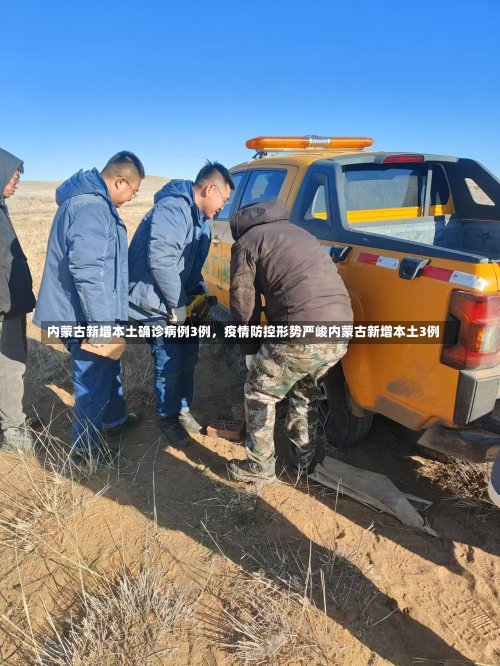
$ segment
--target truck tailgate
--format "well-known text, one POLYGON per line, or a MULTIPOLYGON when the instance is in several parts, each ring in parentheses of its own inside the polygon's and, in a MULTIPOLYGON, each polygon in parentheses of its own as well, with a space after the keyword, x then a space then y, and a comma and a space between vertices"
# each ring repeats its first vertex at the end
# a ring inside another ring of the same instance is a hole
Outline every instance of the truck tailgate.
MULTIPOLYGON (((474 264, 420 256, 429 261, 423 273, 411 280, 402 278, 401 265, 406 256, 402 253, 355 245, 345 260, 336 265, 349 290, 356 324, 367 323, 374 324, 391 322, 395 325, 438 324, 443 332, 452 291, 456 289, 467 291, 497 292, 500 266, 491 264, 474 264)), ((359 406, 385 415, 413 429, 428 427, 437 423, 453 425, 459 371, 441 363, 442 344, 436 340, 431 343, 407 336, 392 341, 363 343, 358 340, 351 347, 342 364, 352 397, 359 406)))

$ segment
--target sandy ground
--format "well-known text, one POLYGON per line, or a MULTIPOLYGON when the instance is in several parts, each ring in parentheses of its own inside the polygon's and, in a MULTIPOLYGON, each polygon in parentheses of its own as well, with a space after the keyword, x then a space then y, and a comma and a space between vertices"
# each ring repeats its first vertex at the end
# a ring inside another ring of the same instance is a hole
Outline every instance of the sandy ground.
MULTIPOLYGON (((443 465, 414 455, 414 434, 379 416, 365 441, 347 450, 332 453, 346 462, 388 475, 400 489, 435 502, 428 514, 432 527, 441 535, 439 539, 405 528, 396 520, 313 484, 295 483, 287 471, 286 442, 280 427, 284 407, 280 410, 276 432, 280 480, 276 485, 247 489, 228 481, 224 465, 229 458, 245 456, 241 445, 197 435, 191 447, 181 452, 167 446, 155 422, 148 347, 140 345, 126 352, 124 382, 130 407, 144 409, 143 425, 124 437, 121 468, 104 470, 90 480, 79 479, 72 511, 47 512, 29 527, 35 545, 13 547, 0 528, 0 612, 22 625, 26 604, 35 624, 43 622, 47 607, 62 623, 72 605, 67 596, 80 585, 78 563, 84 561, 95 570, 116 567, 117 555, 133 568, 143 562, 144 552, 155 552, 167 571, 167 580, 199 600, 195 614, 171 638, 176 651, 159 658, 161 664, 236 664, 245 662, 219 643, 235 641, 225 609, 243 608, 249 576, 262 576, 269 588, 260 587, 260 604, 275 594, 296 592, 298 597, 281 604, 283 617, 290 615, 295 634, 290 630, 276 657, 261 656, 252 663, 368 665, 391 664, 398 666, 458 659, 497 666, 500 662, 500 610, 498 604, 498 580, 500 573, 500 523, 494 513, 480 512, 445 489, 443 465)), ((72 396, 67 374, 67 355, 59 348, 45 348, 37 342, 37 331, 30 326, 30 351, 32 362, 27 375, 27 403, 62 441, 69 441, 72 396)), ((202 347, 196 374, 195 416, 205 425, 212 414, 242 401, 244 370, 235 347, 211 344, 202 347)), ((38 283, 40 279, 47 236, 54 211, 53 183, 24 183, 9 208, 38 283)), ((40 472, 42 460, 23 462, 16 454, 0 454, 0 470, 6 494, 29 495, 33 476, 40 472)), ((131 234, 151 204, 152 195, 165 180, 148 178, 139 198, 121 211, 131 234)), ((0 642, 0 663, 12 652, 15 641, 5 634, 0 642)), ((1 503, 0 519, 6 517, 5 505, 1 503)))

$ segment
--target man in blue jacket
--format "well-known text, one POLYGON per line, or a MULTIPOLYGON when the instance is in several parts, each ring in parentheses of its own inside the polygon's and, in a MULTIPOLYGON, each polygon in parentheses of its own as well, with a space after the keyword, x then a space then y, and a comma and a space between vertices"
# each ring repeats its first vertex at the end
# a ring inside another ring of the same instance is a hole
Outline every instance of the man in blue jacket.
MULTIPOLYGON (((96 169, 78 172, 57 189, 56 198, 59 207, 50 232, 45 266, 34 318, 34 324, 46 329, 50 325, 93 323, 111 325, 128 320, 128 263, 127 230, 116 209, 135 196, 145 175, 143 164, 133 153, 123 151, 111 158, 101 173, 96 169)), ((73 426, 73 453, 81 458, 91 456, 99 460, 108 458, 107 450, 102 445, 102 429, 108 442, 118 441, 123 431, 138 424, 141 416, 137 413, 127 414, 122 393, 120 361, 107 357, 101 346, 110 340, 109 336, 104 338, 90 338, 89 343, 95 346, 96 354, 81 348, 81 339, 71 338, 63 340, 71 355, 75 403, 73 426)))
MULTIPOLYGON (((201 273, 211 242, 211 219, 227 202, 235 185, 230 173, 222 164, 207 162, 194 181, 172 180, 155 195, 155 205, 142 221, 133 237, 129 252, 130 280, 130 316, 138 322, 165 315, 165 320, 173 324, 183 324, 186 319, 186 305, 189 296, 202 290, 209 293, 201 273)), ((154 376, 157 404, 157 413, 162 431, 173 446, 186 446, 190 444, 189 432, 199 432, 201 428, 189 411, 193 396, 194 371, 198 358, 198 343, 176 343, 160 338, 151 342, 154 361, 154 376)))

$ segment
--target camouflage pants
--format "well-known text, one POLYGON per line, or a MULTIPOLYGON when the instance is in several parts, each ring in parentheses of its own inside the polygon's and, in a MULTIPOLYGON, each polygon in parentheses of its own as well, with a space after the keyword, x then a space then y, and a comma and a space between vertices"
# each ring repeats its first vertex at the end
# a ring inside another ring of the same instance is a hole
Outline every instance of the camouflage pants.
POLYGON ((275 458, 274 435, 276 404, 288 395, 289 407, 285 427, 290 443, 290 456, 293 464, 306 464, 313 458, 315 450, 314 438, 318 421, 317 400, 320 394, 318 382, 347 352, 347 343, 294 344, 276 343, 265 343, 260 349, 245 382, 245 403, 247 427, 246 449, 248 458, 259 464, 266 470, 274 470, 275 458))

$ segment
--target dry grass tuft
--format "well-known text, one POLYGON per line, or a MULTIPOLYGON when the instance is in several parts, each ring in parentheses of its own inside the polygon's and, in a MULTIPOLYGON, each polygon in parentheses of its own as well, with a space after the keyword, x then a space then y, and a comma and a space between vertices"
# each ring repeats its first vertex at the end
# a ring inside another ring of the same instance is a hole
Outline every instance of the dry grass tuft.
POLYGON ((78 463, 71 457, 71 448, 49 433, 50 425, 40 435, 44 442, 43 462, 33 454, 27 454, 20 451, 7 454, 10 465, 8 474, 4 475, 0 489, 0 546, 5 546, 19 551, 44 553, 54 555, 55 544, 52 537, 60 544, 65 539, 68 524, 74 523, 74 518, 83 511, 88 504, 107 492, 110 486, 105 482, 99 491, 88 491, 85 484, 102 474, 115 469, 119 475, 123 460, 120 456, 105 465, 98 463, 91 457, 78 463))
POLYGON ((40 468, 28 455, 12 455, 12 463, 9 474, 3 479, 0 491, 0 545, 28 551, 36 549, 40 544, 52 532, 62 531, 66 522, 85 506, 87 499, 84 493, 84 488, 75 483, 74 479, 61 476, 52 464, 48 463, 44 468, 40 468))
POLYGON ((308 547, 298 548, 296 543, 283 544, 279 542, 258 544, 251 553, 245 553, 242 559, 253 563, 261 571, 286 587, 312 600, 314 592, 321 591, 339 610, 345 610, 349 603, 354 600, 360 609, 368 608, 378 592, 367 576, 372 568, 367 562, 365 554, 370 543, 373 530, 373 525, 361 533, 357 539, 343 543, 333 540, 319 549, 310 543, 308 547))
POLYGON ((206 516, 205 525, 226 521, 230 518, 239 525, 244 524, 252 520, 257 504, 257 497, 252 488, 235 488, 212 478, 210 478, 213 485, 213 493, 211 496, 195 502, 189 503, 195 506, 201 506, 206 508, 206 516))
POLYGON ((187 601, 187 594, 176 594, 173 587, 165 582, 165 573, 154 567, 144 567, 136 575, 124 568, 119 574, 92 575, 71 604, 69 620, 63 621, 47 611, 44 625, 35 628, 27 612, 26 627, 18 626, 3 615, 3 629, 18 645, 18 654, 25 666, 146 666, 164 663, 164 655, 178 648, 173 644, 172 635, 179 624, 190 619, 193 611, 193 604, 187 601))
MULTIPOLYGON (((380 592, 365 575, 367 571, 365 552, 371 539, 372 531, 370 526, 355 540, 340 547, 334 540, 333 545, 322 547, 309 542, 301 546, 296 541, 285 544, 280 541, 259 542, 251 552, 244 552, 239 559, 245 563, 246 571, 223 575, 216 586, 210 581, 202 608, 196 613, 203 622, 202 634, 245 663, 266 664, 304 664, 321 666, 333 663, 341 648, 335 640, 335 624, 331 623, 330 612, 334 607, 343 613, 351 602, 360 631, 365 632, 391 615, 372 604, 380 592), (377 614, 378 619, 374 622, 367 613, 369 608, 377 614)), ((220 546, 216 544, 221 555, 225 557, 220 546)))
POLYGON ((486 463, 478 464, 463 462, 439 465, 439 483, 445 489, 456 499, 458 505, 467 509, 473 513, 475 518, 485 521, 496 516, 500 519, 497 507, 490 501, 488 493, 488 485, 492 469, 492 463, 486 463))
POLYGON ((245 663, 282 665, 287 664, 307 664, 311 666, 333 663, 328 659, 336 649, 327 633, 322 630, 325 626, 325 620, 320 612, 299 594, 281 587, 262 572, 254 573, 241 573, 222 586, 223 594, 220 585, 217 593, 212 593, 217 606, 204 604, 197 614, 204 626, 202 632, 209 640, 214 642, 232 655, 245 663))

